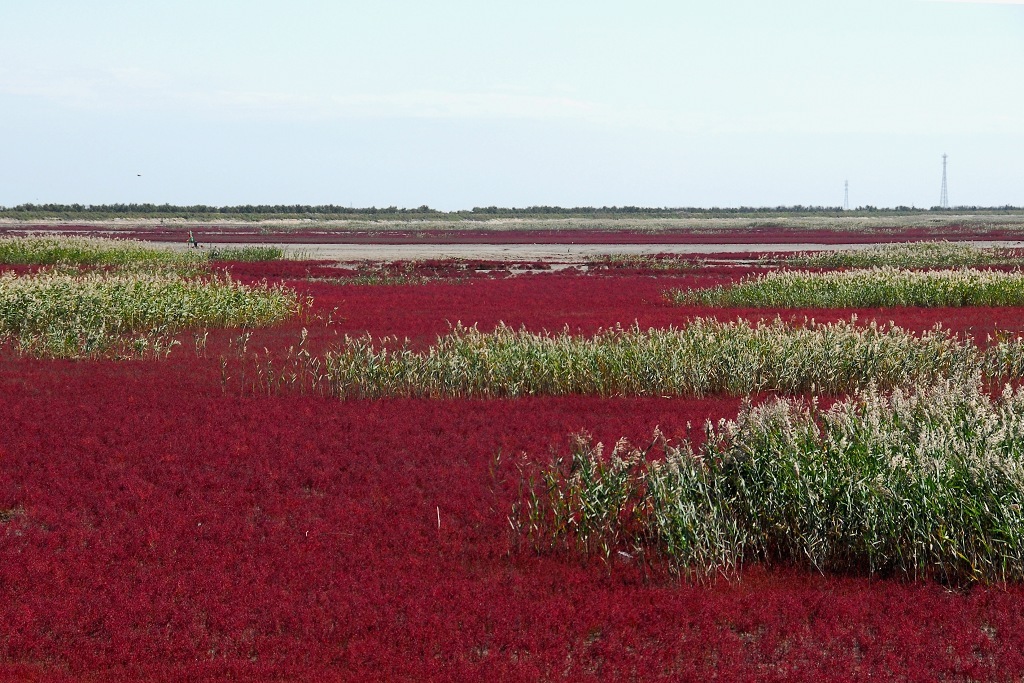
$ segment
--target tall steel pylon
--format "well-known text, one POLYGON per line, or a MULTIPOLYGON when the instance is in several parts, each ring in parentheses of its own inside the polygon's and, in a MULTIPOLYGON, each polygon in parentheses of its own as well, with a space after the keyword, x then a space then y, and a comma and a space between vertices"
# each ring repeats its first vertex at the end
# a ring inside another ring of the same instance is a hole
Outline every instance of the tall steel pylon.
POLYGON ((844 210, 849 210, 849 183, 846 179, 844 187, 844 210))
POLYGON ((944 153, 942 157, 943 159, 943 165, 942 182, 940 200, 940 207, 944 209, 949 208, 947 181, 947 159, 948 155, 944 153))

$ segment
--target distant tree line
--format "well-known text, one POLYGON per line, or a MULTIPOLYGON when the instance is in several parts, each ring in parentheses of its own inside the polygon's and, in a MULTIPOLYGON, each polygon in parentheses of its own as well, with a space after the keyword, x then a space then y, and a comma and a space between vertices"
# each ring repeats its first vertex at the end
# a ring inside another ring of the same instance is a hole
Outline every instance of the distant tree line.
POLYGON ((28 203, 10 207, 0 207, 0 211, 51 213, 90 213, 139 215, 156 214, 212 214, 235 215, 239 214, 292 215, 307 214, 322 215, 435 213, 442 213, 424 206, 413 209, 392 206, 385 208, 355 208, 332 205, 247 205, 225 206, 156 204, 147 203, 111 204, 92 205, 88 204, 36 204, 28 203))
POLYGON ((968 206, 923 208, 903 206, 881 208, 869 205, 846 211, 839 207, 809 206, 798 205, 770 207, 648 207, 632 206, 578 207, 545 206, 513 207, 475 207, 469 210, 443 211, 424 205, 415 208, 383 207, 349 207, 334 205, 243 205, 225 206, 154 204, 146 203, 85 204, 26 203, 11 207, 0 206, 0 217, 19 219, 46 218, 78 219, 139 218, 174 218, 215 220, 220 217, 253 220, 273 218, 348 218, 381 219, 484 220, 498 217, 521 218, 594 218, 639 217, 682 218, 688 217, 829 216, 856 215, 899 215, 941 212, 999 213, 1024 211, 1024 207, 1009 206, 991 207, 968 206))

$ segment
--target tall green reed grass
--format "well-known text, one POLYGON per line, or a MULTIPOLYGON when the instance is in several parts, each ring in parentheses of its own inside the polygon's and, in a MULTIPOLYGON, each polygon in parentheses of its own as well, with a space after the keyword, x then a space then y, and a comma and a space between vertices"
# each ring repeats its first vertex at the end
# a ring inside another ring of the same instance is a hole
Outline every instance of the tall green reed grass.
POLYGON ((282 260, 288 256, 284 248, 276 246, 264 245, 249 245, 237 247, 231 246, 211 245, 202 252, 209 261, 217 261, 256 262, 282 260))
POLYGON ((183 278, 171 273, 91 273, 71 275, 50 272, 30 276, 0 275, 0 341, 12 343, 22 352, 37 355, 64 357, 77 357, 130 352, 140 353, 169 347, 172 335, 182 330, 207 327, 254 327, 268 325, 296 314, 300 304, 297 293, 284 287, 263 285, 245 286, 224 275, 205 279, 183 278))
MULTIPOLYGON (((86 237, 44 236, 0 237, 0 264, 114 267, 126 269, 201 270, 211 261, 242 261, 253 262, 278 260, 293 256, 280 246, 264 245, 229 246, 213 245, 198 249, 175 249, 155 246, 145 241, 86 237)), ((302 256, 301 252, 296 252, 294 256, 302 256)))
POLYGON ((971 269, 952 269, 932 271, 918 271, 887 267, 866 269, 830 272, 790 271, 773 272, 746 278, 732 285, 700 289, 677 289, 666 291, 666 297, 675 304, 732 307, 797 308, 863 308, 909 306, 933 307, 944 306, 1024 306, 1024 273, 971 269))
POLYGON ((664 396, 740 395, 769 391, 791 394, 848 392, 868 386, 893 387, 983 371, 990 378, 1019 377, 1024 369, 1024 342, 1014 337, 994 340, 984 348, 937 328, 919 335, 892 325, 858 325, 854 321, 796 326, 779 321, 755 323, 695 319, 684 327, 665 329, 613 328, 588 337, 517 330, 503 325, 488 333, 459 324, 427 350, 415 350, 394 338, 375 341, 368 337, 348 337, 339 345, 320 354, 297 353, 255 371, 256 390, 271 392, 282 389, 283 376, 302 389, 344 398, 373 398, 387 396, 444 397, 504 397, 566 394, 664 396))
POLYGON ((62 265, 137 268, 153 267, 158 268, 197 267, 203 264, 204 260, 197 250, 179 251, 154 246, 145 242, 132 240, 55 236, 0 237, 0 264, 25 265, 62 265))
POLYGON ((628 269, 670 273, 678 272, 685 273, 700 269, 706 266, 706 261, 701 258, 681 256, 666 254, 637 254, 618 253, 589 256, 585 261, 589 269, 594 271, 628 269))
POLYGON ((672 445, 656 433, 661 459, 620 442, 608 457, 585 437, 576 437, 569 459, 557 459, 529 483, 510 520, 539 550, 564 549, 609 560, 620 555, 646 563, 666 559, 672 568, 698 578, 717 573, 730 574, 749 562, 800 566, 825 572, 929 578, 954 585, 1024 580, 1024 390, 1008 387, 994 399, 978 376, 971 381, 951 380, 885 393, 873 386, 824 410, 804 400, 776 399, 755 407, 748 404, 736 419, 706 425, 706 441, 697 448, 688 441, 672 445))
POLYGON ((825 268, 879 267, 888 266, 903 268, 943 268, 972 266, 1021 265, 1024 261, 1024 255, 1014 250, 990 247, 980 247, 968 242, 932 241, 873 245, 863 249, 837 250, 797 253, 780 260, 786 264, 806 267, 825 268))

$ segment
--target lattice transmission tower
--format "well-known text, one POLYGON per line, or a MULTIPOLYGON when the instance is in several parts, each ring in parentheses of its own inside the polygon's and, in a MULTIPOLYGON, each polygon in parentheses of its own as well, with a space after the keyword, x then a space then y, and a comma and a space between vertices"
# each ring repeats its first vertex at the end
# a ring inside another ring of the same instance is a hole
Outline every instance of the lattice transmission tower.
POLYGON ((844 187, 844 210, 848 211, 850 207, 849 204, 849 183, 846 179, 844 187))
POLYGON ((943 168, 940 201, 939 206, 944 209, 949 208, 947 181, 947 159, 948 155, 944 153, 942 157, 943 161, 943 168))

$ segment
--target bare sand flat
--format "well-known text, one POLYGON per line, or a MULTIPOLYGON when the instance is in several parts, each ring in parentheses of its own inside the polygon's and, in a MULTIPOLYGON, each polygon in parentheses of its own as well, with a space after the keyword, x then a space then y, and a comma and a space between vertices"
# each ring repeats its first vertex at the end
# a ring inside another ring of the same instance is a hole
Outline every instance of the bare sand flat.
MULTIPOLYGON (((285 242, 269 243, 231 243, 217 242, 216 247, 275 246, 312 260, 351 261, 389 261, 435 259, 462 259, 506 261, 580 262, 590 257, 614 254, 738 254, 775 253, 829 250, 857 250, 876 246, 872 243, 828 244, 814 243, 781 244, 761 243, 737 244, 510 244, 298 244, 285 242)), ((1024 241, 1018 240, 971 241, 979 247, 1024 248, 1024 241)), ((185 244, 153 243, 176 249, 185 249, 185 244)))

